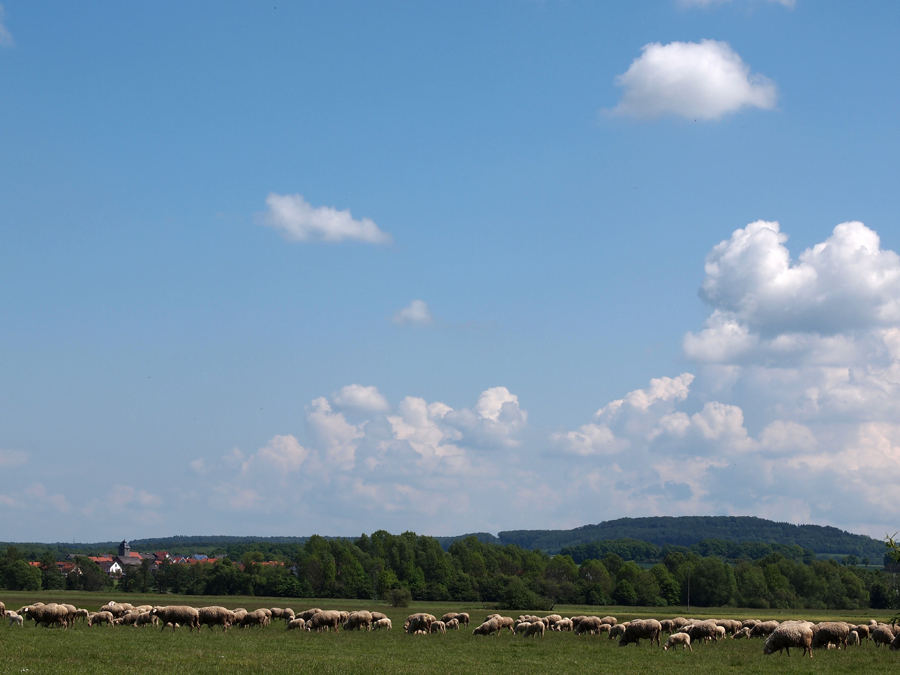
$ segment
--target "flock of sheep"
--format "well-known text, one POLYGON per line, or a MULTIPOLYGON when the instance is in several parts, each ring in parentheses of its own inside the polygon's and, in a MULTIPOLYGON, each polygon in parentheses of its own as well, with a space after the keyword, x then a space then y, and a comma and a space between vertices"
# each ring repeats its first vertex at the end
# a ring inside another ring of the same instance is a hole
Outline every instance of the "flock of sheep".
MULTIPOLYGON (((681 617, 670 619, 640 619, 619 623, 615 617, 577 616, 566 618, 558 614, 546 616, 520 615, 517 619, 492 613, 473 630, 473 635, 499 635, 506 632, 525 637, 543 637, 547 631, 572 632, 578 635, 607 633, 609 639, 617 639, 619 647, 647 640, 666 650, 677 647, 693 651, 692 644, 730 639, 764 638, 764 654, 801 649, 811 657, 813 648, 848 648, 872 640, 877 647, 887 645, 893 651, 900 650, 900 627, 872 621, 864 625, 836 621, 817 623, 791 620, 780 623, 776 621, 717 619, 691 620, 681 617), (668 633, 667 643, 661 645, 662 633, 668 633)), ((291 608, 229 609, 218 606, 209 607, 132 605, 128 603, 109 602, 96 613, 67 604, 36 603, 8 611, 0 601, 0 617, 7 617, 11 626, 23 626, 25 620, 33 620, 37 626, 70 628, 81 618, 90 628, 95 625, 158 626, 162 630, 184 626, 194 629, 221 627, 224 633, 230 627, 268 627, 273 619, 281 619, 288 630, 323 631, 392 629, 392 620, 382 613, 363 610, 351 612, 313 608, 296 614, 291 608)), ((450 612, 438 619, 433 614, 417 613, 409 615, 404 624, 404 632, 413 635, 443 633, 469 626, 470 614, 450 612)))

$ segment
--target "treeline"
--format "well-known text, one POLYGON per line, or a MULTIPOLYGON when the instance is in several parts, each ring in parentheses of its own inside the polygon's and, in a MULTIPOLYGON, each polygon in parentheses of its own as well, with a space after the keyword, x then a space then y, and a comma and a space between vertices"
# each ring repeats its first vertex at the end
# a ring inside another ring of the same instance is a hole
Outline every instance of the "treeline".
POLYGON ((660 516, 661 517, 622 518, 568 530, 525 530, 500 532, 496 544, 515 544, 524 548, 539 549, 553 553, 559 552, 564 548, 601 540, 630 538, 651 543, 661 547, 666 545, 691 546, 705 539, 717 539, 735 542, 759 542, 772 544, 795 545, 819 554, 853 554, 860 558, 867 557, 873 560, 881 560, 884 552, 884 543, 868 536, 849 533, 830 526, 808 525, 797 525, 747 516, 682 516, 678 517, 660 516))
POLYGON ((445 552, 437 539, 408 532, 398 536, 382 531, 353 540, 312 537, 302 544, 261 542, 221 546, 224 560, 201 564, 164 564, 154 573, 149 560, 116 579, 109 579, 87 558, 77 558, 78 572, 63 576, 48 552, 36 567, 28 564, 17 547, 9 546, 0 561, 0 585, 8 589, 39 589, 106 590, 114 585, 119 592, 151 592, 212 595, 258 595, 303 598, 383 599, 408 597, 424 601, 492 603, 507 609, 550 609, 556 604, 675 606, 733 606, 793 609, 831 609, 894 608, 898 602, 893 573, 809 559, 809 551, 772 551, 754 560, 751 554, 765 552, 754 545, 743 548, 746 556, 729 560, 727 556, 743 549, 728 542, 705 542, 699 549, 667 547, 651 566, 624 559, 630 551, 652 551, 634 541, 598 542, 593 551, 599 555, 577 561, 572 554, 550 555, 512 545, 500 546, 470 537, 453 543, 445 552))
MULTIPOLYGON (((662 562, 669 552, 693 553, 701 557, 715 556, 730 562, 743 560, 754 561, 779 553, 785 558, 809 564, 816 560, 816 555, 812 550, 804 549, 798 545, 768 544, 760 542, 736 542, 717 539, 706 539, 689 547, 670 545, 660 547, 649 542, 632 539, 615 539, 592 542, 563 548, 561 553, 572 557, 578 564, 591 559, 600 559, 608 554, 613 553, 626 560, 630 560, 640 563, 651 563, 662 562)), ((871 565, 872 561, 868 558, 861 560, 852 553, 849 557, 853 564, 871 565)), ((881 564, 882 560, 878 559, 876 564, 881 564)))

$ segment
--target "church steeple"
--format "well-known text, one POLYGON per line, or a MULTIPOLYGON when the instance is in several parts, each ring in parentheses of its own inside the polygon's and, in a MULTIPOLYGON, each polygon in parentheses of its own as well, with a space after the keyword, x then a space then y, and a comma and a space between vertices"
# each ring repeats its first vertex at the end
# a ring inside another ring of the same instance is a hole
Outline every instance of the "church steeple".
POLYGON ((120 544, 118 550, 118 555, 121 557, 128 557, 130 554, 130 546, 127 541, 123 540, 120 544))

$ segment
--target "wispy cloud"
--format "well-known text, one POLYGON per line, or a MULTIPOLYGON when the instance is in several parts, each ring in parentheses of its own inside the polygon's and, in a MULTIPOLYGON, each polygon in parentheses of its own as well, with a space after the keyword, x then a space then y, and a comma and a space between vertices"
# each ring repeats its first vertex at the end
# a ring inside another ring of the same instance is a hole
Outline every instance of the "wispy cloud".
POLYGON ((15 43, 11 33, 6 26, 4 21, 5 19, 5 11, 4 6, 0 3, 0 47, 4 47, 9 48, 13 47, 15 43))
POLYGON ((434 318, 426 302, 422 300, 412 300, 409 305, 397 311, 394 315, 392 321, 397 324, 404 324, 422 326, 426 326, 430 325, 434 322, 434 318))
POLYGON ((278 230, 286 240, 299 242, 316 241, 331 243, 347 241, 358 241, 375 244, 390 244, 391 236, 381 230, 371 219, 365 218, 358 220, 353 218, 349 210, 340 211, 332 207, 314 207, 307 202, 302 195, 282 195, 270 193, 266 200, 268 210, 262 220, 263 224, 278 230))

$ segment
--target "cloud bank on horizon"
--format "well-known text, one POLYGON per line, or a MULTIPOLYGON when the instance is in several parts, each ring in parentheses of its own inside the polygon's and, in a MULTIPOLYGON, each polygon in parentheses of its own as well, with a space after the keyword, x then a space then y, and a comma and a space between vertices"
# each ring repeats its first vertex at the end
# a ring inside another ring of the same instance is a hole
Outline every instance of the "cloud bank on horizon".
MULTIPOLYGON (((538 504, 528 527, 554 527, 625 516, 717 514, 754 515, 790 522, 823 522, 881 537, 893 524, 892 513, 900 492, 900 255, 882 248, 877 234, 860 222, 839 223, 828 238, 792 259, 778 222, 757 221, 733 232, 708 253, 700 294, 711 310, 704 325, 684 336, 683 352, 694 371, 651 379, 648 385, 605 404, 577 430, 549 432, 531 427, 518 395, 501 385, 483 391, 470 407, 455 409, 441 402, 408 395, 392 406, 375 385, 352 384, 307 404, 304 423, 310 442, 302 445, 291 428, 279 430, 264 447, 190 460, 191 491, 174 499, 122 484, 114 489, 117 506, 153 523, 162 509, 202 508, 246 518, 307 519, 323 524, 317 529, 330 533, 393 527, 436 533, 503 529, 503 512, 538 504)), ((0 504, 11 506, 45 490, 39 483, 21 494, 0 495, 0 504)), ((14 470, 26 462, 24 453, 0 452, 5 470, 14 470)), ((72 510, 63 494, 48 500, 61 515, 72 510)), ((102 518, 98 502, 80 508, 79 517, 102 518)))

